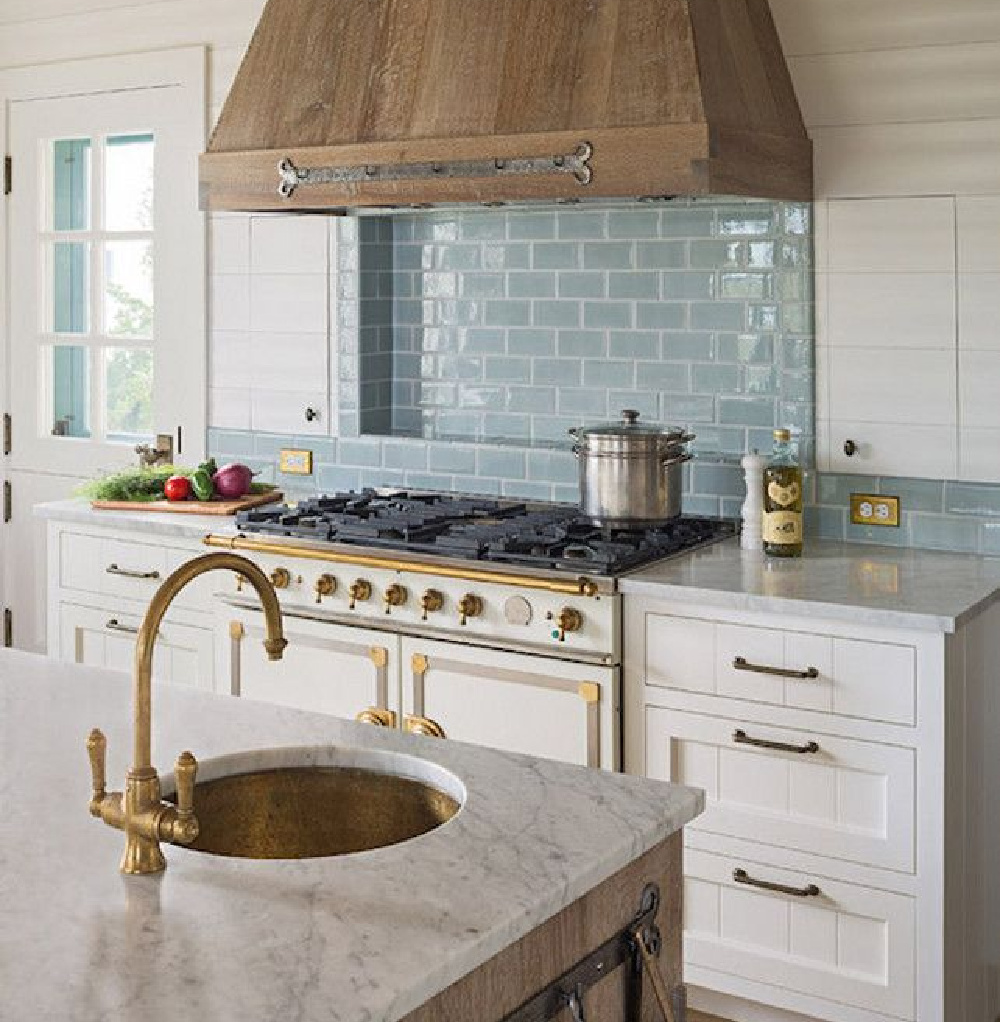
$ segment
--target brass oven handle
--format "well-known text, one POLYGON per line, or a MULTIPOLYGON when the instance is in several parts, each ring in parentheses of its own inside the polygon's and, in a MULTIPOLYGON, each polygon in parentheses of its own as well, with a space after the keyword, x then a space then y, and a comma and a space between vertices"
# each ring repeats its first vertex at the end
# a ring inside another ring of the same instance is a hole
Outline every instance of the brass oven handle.
POLYGON ((107 574, 133 579, 148 580, 156 580, 160 578, 160 573, 157 571, 140 571, 120 568, 116 563, 111 563, 106 569, 107 574))
POLYGON ((756 738, 747 735, 743 729, 737 729, 733 734, 732 742, 764 749, 799 754, 814 754, 820 752, 820 746, 814 741, 799 745, 756 738))
POLYGON ((821 889, 813 883, 800 888, 757 879, 750 876, 744 868, 736 868, 733 873, 733 880, 737 883, 772 892, 779 893, 799 898, 816 897, 821 894, 821 889))
POLYGON ((748 661, 743 656, 736 656, 733 662, 733 668, 736 670, 802 680, 812 680, 819 677, 819 670, 811 666, 803 670, 787 669, 755 664, 748 661))
POLYGON ((108 630, 133 635, 137 635, 139 631, 138 627, 129 626, 121 624, 117 618, 111 618, 106 622, 105 627, 108 630))
POLYGON ((396 715, 394 711, 377 707, 369 707, 357 714, 356 719, 357 722, 364 723, 375 726, 389 728, 395 728, 396 724, 396 715))
POLYGON ((437 722, 429 718, 417 715, 406 715, 404 719, 403 727, 405 731, 411 734, 443 739, 447 736, 442 726, 437 722))

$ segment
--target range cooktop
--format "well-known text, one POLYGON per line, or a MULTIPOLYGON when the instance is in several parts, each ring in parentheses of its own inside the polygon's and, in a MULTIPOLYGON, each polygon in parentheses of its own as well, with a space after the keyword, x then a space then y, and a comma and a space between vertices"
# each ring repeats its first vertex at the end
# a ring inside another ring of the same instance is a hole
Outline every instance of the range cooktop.
POLYGON ((312 499, 293 505, 277 504, 240 512, 235 521, 240 532, 363 546, 538 568, 614 575, 726 537, 736 533, 736 523, 719 519, 685 516, 648 530, 607 529, 596 526, 572 507, 544 505, 483 497, 368 489, 312 499))

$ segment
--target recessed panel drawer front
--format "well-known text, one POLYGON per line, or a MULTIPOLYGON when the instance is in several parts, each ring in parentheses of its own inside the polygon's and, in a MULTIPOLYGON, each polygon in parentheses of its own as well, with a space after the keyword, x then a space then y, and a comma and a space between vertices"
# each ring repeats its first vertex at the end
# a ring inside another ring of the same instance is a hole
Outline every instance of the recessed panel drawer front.
POLYGON ((916 721, 916 653, 910 646, 739 625, 654 614, 646 615, 646 652, 645 675, 647 684, 910 726, 916 721))
POLYGON ((867 1009, 902 1019, 915 1018, 915 916, 912 898, 767 865, 686 848, 684 890, 684 947, 688 981, 698 983, 698 967, 776 987, 773 1004, 781 1005, 781 990, 793 991, 844 1005, 867 1009))
POLYGON ((693 829, 739 837, 778 847, 909 873, 915 869, 915 750, 654 707, 646 708, 646 768, 648 777, 705 788, 707 811, 689 826, 693 829))

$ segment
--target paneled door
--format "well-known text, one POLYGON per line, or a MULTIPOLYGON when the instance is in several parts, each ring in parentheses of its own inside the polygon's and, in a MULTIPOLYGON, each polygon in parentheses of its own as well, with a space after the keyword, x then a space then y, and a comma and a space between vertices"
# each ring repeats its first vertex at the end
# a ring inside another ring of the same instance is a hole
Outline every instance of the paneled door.
POLYGON ((27 69, 0 76, 0 94, 4 95, 11 187, 6 209, 7 273, 6 409, 10 415, 10 452, 6 464, 11 519, 4 538, 5 605, 12 610, 12 644, 34 650, 44 649, 44 540, 31 510, 36 503, 70 495, 84 479, 136 462, 135 446, 163 433, 173 436, 177 460, 196 463, 204 454, 206 420, 205 222, 198 209, 197 158, 205 139, 204 50, 195 49, 27 69))

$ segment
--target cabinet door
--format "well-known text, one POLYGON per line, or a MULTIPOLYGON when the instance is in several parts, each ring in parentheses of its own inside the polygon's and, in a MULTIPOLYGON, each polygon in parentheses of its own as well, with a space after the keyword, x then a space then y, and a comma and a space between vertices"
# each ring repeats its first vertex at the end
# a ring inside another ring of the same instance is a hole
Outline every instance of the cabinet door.
POLYGON ((264 635, 262 612, 225 606, 219 611, 217 634, 217 667, 221 687, 228 681, 232 695, 353 719, 367 709, 399 710, 397 638, 391 634, 286 616, 284 623, 288 644, 282 661, 269 662, 262 646, 264 635))
MULTIPOLYGON (((133 669, 136 634, 142 619, 137 615, 110 610, 102 610, 62 602, 59 607, 60 645, 59 655, 63 660, 130 673, 133 669)), ((211 630, 180 625, 167 620, 162 623, 154 654, 153 675, 155 680, 190 685, 212 691, 214 674, 213 651, 213 634, 211 630)))
POLYGON ((404 722, 437 724, 448 738, 505 750, 594 767, 618 769, 618 670, 457 644, 404 638, 401 646, 404 722))

